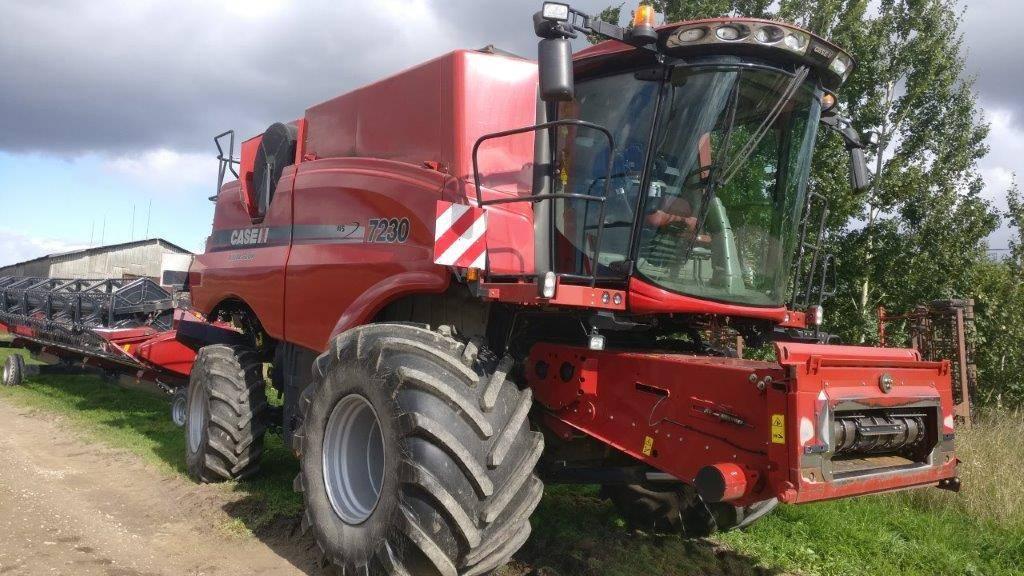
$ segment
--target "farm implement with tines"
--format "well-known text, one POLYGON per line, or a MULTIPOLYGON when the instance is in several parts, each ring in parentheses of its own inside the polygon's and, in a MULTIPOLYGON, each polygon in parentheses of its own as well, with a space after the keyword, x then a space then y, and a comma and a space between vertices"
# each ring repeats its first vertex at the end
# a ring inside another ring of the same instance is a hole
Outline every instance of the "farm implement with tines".
POLYGON ((178 334, 175 325, 200 326, 203 331, 222 331, 222 338, 240 337, 225 326, 210 325, 198 314, 175 306, 171 287, 164 287, 149 278, 103 279, 65 279, 34 277, 0 277, 0 328, 9 334, 12 346, 24 348, 51 364, 40 367, 26 367, 21 356, 10 355, 4 368, 4 384, 17 385, 30 370, 48 373, 73 373, 81 369, 92 369, 109 378, 125 375, 155 383, 169 393, 177 392, 175 411, 178 424, 183 424, 182 405, 195 353, 195 344, 189 342, 187 333, 178 334))
POLYGON ((503 565, 526 541, 545 483, 596 483, 634 526, 697 535, 747 526, 781 503, 793 504, 919 487, 958 488, 949 361, 926 361, 914 350, 833 345, 820 328, 834 273, 833 259, 822 251, 827 202, 806 189, 819 126, 839 135, 850 153, 852 186, 866 187, 865 142, 836 109, 836 94, 854 68, 854 57, 821 37, 785 23, 735 17, 654 26, 651 6, 640 5, 628 30, 602 21, 560 3, 547 2, 533 18, 540 54, 536 63, 492 48, 455 51, 307 109, 301 117, 241 142, 238 158, 233 131, 216 136, 220 165, 212 233, 186 275, 192 309, 170 312, 165 295, 131 282, 104 290, 73 282, 5 287, 3 321, 24 345, 53 347, 162 376, 189 375, 184 413, 188 470, 199 481, 238 479, 257 473, 266 429, 278 427, 301 464, 294 484, 306 503, 301 526, 310 529, 327 559, 347 573, 483 575, 503 565), (742 358, 722 335, 728 332, 773 361, 742 358), (277 413, 266 405, 266 375, 285 400, 277 413), (584 35, 606 40, 573 55, 570 39, 584 35))

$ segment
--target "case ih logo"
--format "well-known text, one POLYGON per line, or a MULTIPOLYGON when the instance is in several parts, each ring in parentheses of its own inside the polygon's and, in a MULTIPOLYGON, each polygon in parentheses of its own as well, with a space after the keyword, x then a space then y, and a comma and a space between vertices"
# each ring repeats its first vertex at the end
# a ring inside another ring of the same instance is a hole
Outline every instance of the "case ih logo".
POLYGON ((269 232, 269 228, 249 228, 245 229, 240 229, 232 231, 230 238, 230 244, 233 246, 258 245, 267 243, 269 232))
POLYGON ((814 52, 826 59, 830 60, 836 55, 835 51, 827 47, 823 46, 819 44, 815 44, 812 48, 813 52, 814 52))

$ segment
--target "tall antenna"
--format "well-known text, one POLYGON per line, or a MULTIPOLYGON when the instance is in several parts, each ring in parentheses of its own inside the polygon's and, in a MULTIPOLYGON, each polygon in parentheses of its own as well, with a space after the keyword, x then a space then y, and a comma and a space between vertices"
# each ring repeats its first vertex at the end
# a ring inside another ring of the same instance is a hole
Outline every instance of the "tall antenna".
POLYGON ((149 237, 150 221, 152 204, 152 200, 150 197, 147 211, 146 232, 144 238, 148 239, 149 237))
POLYGON ((101 235, 100 243, 101 247, 104 243, 105 233, 105 228, 106 216, 104 213, 103 219, 101 235))
POLYGON ((132 211, 131 232, 131 236, 130 241, 134 241, 135 219, 136 207, 134 203, 133 202, 132 211))
POLYGON ((94 234, 95 224, 95 220, 93 217, 91 224, 90 234, 89 247, 93 247, 94 234))

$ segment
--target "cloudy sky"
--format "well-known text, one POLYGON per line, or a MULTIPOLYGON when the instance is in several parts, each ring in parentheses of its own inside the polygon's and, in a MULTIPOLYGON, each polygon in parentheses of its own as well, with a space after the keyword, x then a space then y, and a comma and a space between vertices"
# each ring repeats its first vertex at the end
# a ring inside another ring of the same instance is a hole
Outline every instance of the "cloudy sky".
MULTIPOLYGON (((90 0, 3 0, 0 40, 0 265, 67 249, 158 236, 199 252, 209 231, 216 174, 212 136, 231 127, 247 138, 273 122, 298 118, 309 105, 455 48, 473 48, 491 44, 527 56, 536 51, 530 18, 540 0, 198 0, 90 0)), ((989 197, 1002 207, 1004 192, 1014 172, 1024 173, 1024 99, 1019 88, 1024 72, 1024 35, 1015 29, 1024 13, 1021 0, 970 0, 964 25, 971 67, 991 129, 991 154, 981 163, 989 197)), ((596 12, 610 0, 573 0, 575 8, 596 12)), ((992 248, 1006 247, 1006 232, 1001 230, 990 239, 992 248)))

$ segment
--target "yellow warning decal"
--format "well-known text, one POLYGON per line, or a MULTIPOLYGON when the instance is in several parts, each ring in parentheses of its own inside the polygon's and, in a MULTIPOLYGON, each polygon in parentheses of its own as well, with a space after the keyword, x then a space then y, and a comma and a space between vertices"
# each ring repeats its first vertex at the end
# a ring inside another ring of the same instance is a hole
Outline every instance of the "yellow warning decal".
POLYGON ((771 417, 771 442, 777 444, 785 444, 785 422, 783 414, 773 414, 771 417))
POLYGON ((643 455, 647 456, 651 456, 653 451, 654 439, 649 436, 645 436, 644 443, 642 450, 643 455))

